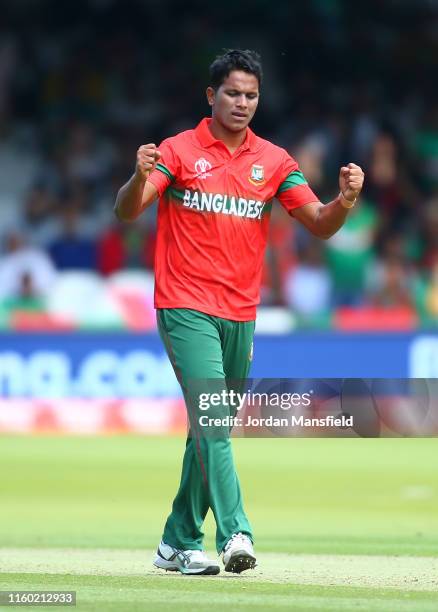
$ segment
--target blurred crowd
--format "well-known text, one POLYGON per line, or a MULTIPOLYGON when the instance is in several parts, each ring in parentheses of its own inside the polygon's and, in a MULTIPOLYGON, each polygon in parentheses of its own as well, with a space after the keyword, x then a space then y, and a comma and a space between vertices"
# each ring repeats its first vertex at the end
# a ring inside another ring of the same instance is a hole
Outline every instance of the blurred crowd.
POLYGON ((118 224, 112 210, 117 191, 133 172, 136 150, 141 143, 157 141, 195 125, 208 111, 204 95, 210 61, 225 47, 256 48, 262 55, 265 75, 260 106, 253 127, 257 133, 286 148, 295 157, 313 190, 326 203, 338 194, 338 168, 351 160, 361 165, 366 173, 365 191, 342 229, 327 242, 318 241, 289 219, 278 203, 273 209, 262 293, 263 304, 289 307, 303 327, 330 326, 337 317, 372 317, 385 310, 411 324, 436 325, 438 320, 438 102, 435 81, 438 53, 438 6, 433 0, 401 3, 371 1, 353 6, 343 1, 299 3, 277 2, 275 11, 264 2, 236 3, 228 1, 206 7, 202 2, 132 2, 130 6, 111 0, 65 4, 34 0, 23 9, 22 1, 8 7, 0 29, 0 298, 4 308, 43 307, 44 297, 60 272, 79 269, 95 272, 105 277, 125 268, 153 269, 156 209, 152 207, 134 224, 118 224))

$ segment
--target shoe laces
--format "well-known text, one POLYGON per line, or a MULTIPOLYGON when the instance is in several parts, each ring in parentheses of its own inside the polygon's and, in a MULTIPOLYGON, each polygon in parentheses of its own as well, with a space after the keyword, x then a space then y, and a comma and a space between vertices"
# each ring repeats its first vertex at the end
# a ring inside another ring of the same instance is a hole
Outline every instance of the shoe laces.
POLYGON ((200 550, 190 550, 188 551, 184 551, 189 557, 191 562, 192 561, 198 561, 200 562, 204 560, 205 555, 204 551, 200 550))
MULTIPOLYGON (((169 547, 173 550, 174 556, 177 556, 181 562, 185 565, 187 565, 193 561, 196 562, 200 562, 204 561, 205 557, 205 553, 203 550, 195 549, 185 549, 187 550, 179 549, 171 546, 169 547)), ((165 546, 169 546, 163 542, 162 542, 165 546)))
POLYGON ((229 541, 227 543, 224 550, 227 551, 229 547, 233 545, 235 542, 240 541, 244 543, 247 543, 249 539, 246 535, 240 532, 233 534, 229 541))

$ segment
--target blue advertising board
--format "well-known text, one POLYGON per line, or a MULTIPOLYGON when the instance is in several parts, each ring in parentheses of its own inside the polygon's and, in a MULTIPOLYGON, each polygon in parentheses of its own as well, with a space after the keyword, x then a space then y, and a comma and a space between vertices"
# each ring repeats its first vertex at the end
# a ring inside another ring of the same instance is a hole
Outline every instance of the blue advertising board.
MULTIPOLYGON (((90 398, 127 397, 174 397, 180 394, 179 387, 158 335, 154 334, 100 333, 50 334, 46 333, 2 333, 0 337, 0 397, 86 397, 90 398)), ((251 376, 259 378, 356 378, 438 378, 438 334, 352 334, 328 332, 324 333, 298 333, 282 336, 255 336, 254 354, 251 376)))

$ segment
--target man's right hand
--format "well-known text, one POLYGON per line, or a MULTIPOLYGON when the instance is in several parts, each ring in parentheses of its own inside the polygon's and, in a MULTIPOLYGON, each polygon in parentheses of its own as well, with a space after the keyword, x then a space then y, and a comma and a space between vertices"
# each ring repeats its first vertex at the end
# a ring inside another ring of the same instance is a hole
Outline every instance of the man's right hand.
POLYGON ((162 155, 154 143, 140 146, 137 152, 137 156, 135 172, 136 177, 142 181, 146 181, 151 173, 155 168, 156 164, 162 155))

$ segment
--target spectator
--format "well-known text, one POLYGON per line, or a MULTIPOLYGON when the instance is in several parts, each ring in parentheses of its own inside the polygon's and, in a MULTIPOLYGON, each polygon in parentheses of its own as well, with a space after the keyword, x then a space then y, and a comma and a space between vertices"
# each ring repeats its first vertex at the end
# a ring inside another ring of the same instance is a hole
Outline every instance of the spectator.
POLYGON ((393 221, 399 217, 402 199, 401 184, 398 165, 398 150, 395 140, 392 135, 385 133, 380 133, 376 138, 372 147, 367 180, 366 195, 375 203, 380 215, 380 224, 384 231, 390 227, 393 221))
POLYGON ((80 230, 80 225, 81 221, 80 212, 77 207, 71 205, 61 212, 61 233, 49 246, 49 252, 58 270, 78 269, 89 270, 97 270, 97 245, 94 239, 84 236, 80 230))
POLYGON ((331 284, 331 279, 326 267, 324 266, 321 246, 319 242, 312 239, 309 241, 300 254, 297 264, 292 268, 287 276, 285 286, 285 291, 287 303, 294 312, 304 318, 311 319, 325 314, 330 310, 332 289, 331 284))
POLYGON ((37 248, 26 245, 24 236, 16 232, 11 232, 6 239, 6 253, 0 260, 0 300, 19 298, 24 296, 35 297, 45 296, 51 287, 56 277, 56 272, 50 259, 45 252, 37 248))
POLYGON ((93 129, 89 124, 82 122, 76 122, 71 126, 66 153, 67 166, 66 168, 68 177, 72 181, 80 181, 92 187, 98 187, 100 184, 109 174, 113 159, 113 155, 112 148, 107 145, 104 140, 98 139, 93 129))
POLYGON ((419 127, 414 139, 415 153, 419 163, 418 168, 423 187, 428 191, 437 189, 438 185, 438 111, 435 99, 424 113, 422 124, 419 127))
POLYGON ((438 257, 432 267, 430 280, 426 289, 426 307, 427 313, 436 324, 438 323, 438 257))
POLYGON ((379 264, 373 285, 373 289, 370 295, 372 305, 388 308, 406 307, 413 308, 413 302, 410 290, 409 275, 408 271, 401 261, 384 260, 379 264))
POLYGON ((438 259, 438 193, 426 205, 423 217, 422 229, 423 239, 423 250, 422 263, 425 269, 431 269, 435 264, 438 259))
POLYGON ((37 292, 33 282, 33 278, 29 272, 24 272, 19 279, 19 290, 16 295, 12 295, 1 301, 1 313, 3 316, 18 311, 43 311, 45 307, 45 300, 42 295, 37 292))
POLYGON ((30 190, 25 200, 22 212, 21 227, 22 231, 28 236, 32 244, 40 248, 46 248, 50 241, 53 240, 56 230, 56 221, 54 217, 56 202, 54 195, 50 192, 48 188, 40 184, 36 184, 30 190))
POLYGON ((367 272, 375 256, 374 239, 377 231, 378 219, 374 207, 363 199, 359 205, 352 209, 343 227, 326 244, 326 258, 333 286, 333 298, 336 306, 350 306, 359 305, 363 300, 367 272))
POLYGON ((414 300, 412 296, 412 292, 415 276, 413 268, 407 261, 405 256, 406 248, 406 240, 404 236, 400 234, 392 234, 387 237, 384 243, 382 256, 375 261, 368 274, 367 300, 373 305, 385 308, 410 308, 414 309, 414 300))

